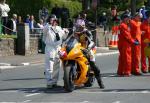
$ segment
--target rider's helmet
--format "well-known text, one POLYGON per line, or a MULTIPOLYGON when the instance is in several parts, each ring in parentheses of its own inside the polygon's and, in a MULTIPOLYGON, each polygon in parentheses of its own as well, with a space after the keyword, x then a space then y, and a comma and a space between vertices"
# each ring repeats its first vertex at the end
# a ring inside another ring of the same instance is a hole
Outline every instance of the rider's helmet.
POLYGON ((85 27, 85 21, 82 19, 78 19, 76 23, 76 31, 79 32, 83 31, 85 27))

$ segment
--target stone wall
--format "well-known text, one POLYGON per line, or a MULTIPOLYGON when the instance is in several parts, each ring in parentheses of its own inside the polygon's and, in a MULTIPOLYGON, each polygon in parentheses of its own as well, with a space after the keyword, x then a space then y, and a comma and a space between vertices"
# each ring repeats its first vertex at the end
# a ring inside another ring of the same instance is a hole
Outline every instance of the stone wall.
POLYGON ((4 37, 4 39, 0 39, 0 57, 5 56, 10 56, 15 55, 15 40, 10 38, 5 39, 4 37))
POLYGON ((30 48, 28 56, 29 55, 33 55, 38 54, 38 37, 34 37, 30 38, 30 48))
MULTIPOLYGON (((8 56, 12 56, 16 54, 17 54, 16 48, 16 44, 16 43, 14 39, 9 39, 11 38, 7 39, 9 38, 5 39, 0 39, 0 57, 8 56)), ((30 38, 30 48, 27 52, 26 54, 25 52, 26 57, 28 55, 34 55, 38 54, 38 38, 36 37, 32 37, 34 38, 30 38)), ((17 48, 21 48, 19 47, 17 47, 17 48)))

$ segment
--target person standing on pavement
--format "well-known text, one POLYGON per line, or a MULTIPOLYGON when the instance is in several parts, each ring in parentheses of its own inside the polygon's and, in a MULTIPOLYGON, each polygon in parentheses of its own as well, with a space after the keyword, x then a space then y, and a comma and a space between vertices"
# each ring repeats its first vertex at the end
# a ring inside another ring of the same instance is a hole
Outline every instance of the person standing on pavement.
POLYGON ((59 73, 59 68, 54 68, 54 63, 59 60, 58 57, 58 51, 60 48, 63 38, 65 39, 67 36, 66 30, 63 30, 59 25, 58 27, 57 19, 55 15, 51 15, 48 19, 48 22, 46 26, 44 26, 43 33, 43 40, 46 45, 45 50, 45 74, 47 82, 47 88, 51 88, 57 86, 57 84, 59 73), (54 74, 54 71, 56 71, 58 72, 54 74))
POLYGON ((125 14, 123 14, 122 19, 122 21, 120 25, 119 24, 119 29, 120 33, 119 36, 118 45, 119 53, 120 53, 118 61, 119 63, 118 62, 118 67, 117 74, 121 76, 130 76, 131 74, 131 45, 134 44, 138 44, 138 42, 134 40, 131 36, 129 25, 129 21, 130 19, 129 15, 125 14))
POLYGON ((39 10, 39 20, 42 19, 43 19, 44 24, 45 24, 48 17, 49 13, 48 9, 45 7, 43 7, 43 8, 39 10))
POLYGON ((145 39, 149 39, 150 41, 150 13, 149 11, 147 16, 148 18, 142 22, 141 27, 142 32, 141 41, 141 71, 144 73, 150 72, 150 58, 148 57, 149 66, 147 68, 146 61, 146 57, 144 53, 144 48, 145 50, 146 44, 144 42, 145 39))
POLYGON ((8 19, 7 26, 9 29, 7 31, 8 34, 11 34, 16 35, 17 33, 17 14, 13 14, 13 16, 9 21, 8 19))
POLYGON ((30 18, 29 22, 29 26, 30 32, 31 34, 35 32, 35 28, 37 27, 37 24, 35 20, 33 15, 31 15, 30 18))
POLYGON ((7 26, 8 18, 8 13, 10 10, 9 6, 10 5, 6 4, 6 0, 0 0, 0 6, 1 18, 2 22, 1 20, 3 26, 2 31, 3 34, 6 34, 6 29, 5 28, 7 26), (5 27, 4 27, 4 26, 5 26, 5 27))
POLYGON ((132 70, 131 70, 133 75, 141 75, 141 74, 139 66, 140 61, 141 47, 141 33, 142 35, 140 27, 141 25, 141 18, 142 16, 138 13, 136 13, 132 20, 130 20, 131 35, 133 39, 134 39, 139 42, 139 45, 136 45, 132 44, 132 51, 131 49, 132 53, 132 70))

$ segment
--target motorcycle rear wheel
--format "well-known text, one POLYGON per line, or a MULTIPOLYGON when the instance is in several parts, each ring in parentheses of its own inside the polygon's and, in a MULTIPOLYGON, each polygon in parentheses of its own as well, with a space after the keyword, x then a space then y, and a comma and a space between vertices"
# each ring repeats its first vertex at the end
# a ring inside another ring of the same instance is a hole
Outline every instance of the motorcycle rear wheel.
POLYGON ((73 80, 73 72, 71 68, 72 68, 71 64, 70 66, 67 66, 64 70, 64 89, 68 92, 72 92, 75 88, 75 86, 73 80))

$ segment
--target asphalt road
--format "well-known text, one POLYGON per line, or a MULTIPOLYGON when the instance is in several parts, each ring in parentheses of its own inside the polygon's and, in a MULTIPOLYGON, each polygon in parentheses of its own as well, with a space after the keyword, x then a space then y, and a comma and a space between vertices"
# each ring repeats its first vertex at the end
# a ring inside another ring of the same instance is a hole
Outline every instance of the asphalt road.
POLYGON ((97 64, 100 68, 102 73, 103 79, 103 81, 105 85, 105 89, 99 89, 99 88, 96 82, 95 83, 93 87, 89 88, 78 88, 74 91, 71 93, 66 93, 62 87, 63 86, 62 75, 62 70, 60 74, 60 79, 58 83, 61 86, 55 89, 46 89, 46 83, 44 77, 43 70, 44 72, 44 64, 17 67, 12 69, 10 69, 2 70, 0 74, 0 102, 20 102, 24 103, 31 102, 41 102, 62 103, 150 103, 150 73, 145 75, 139 76, 123 77, 119 77, 116 75, 118 55, 106 55, 104 56, 98 56, 96 60, 97 60, 97 64))

